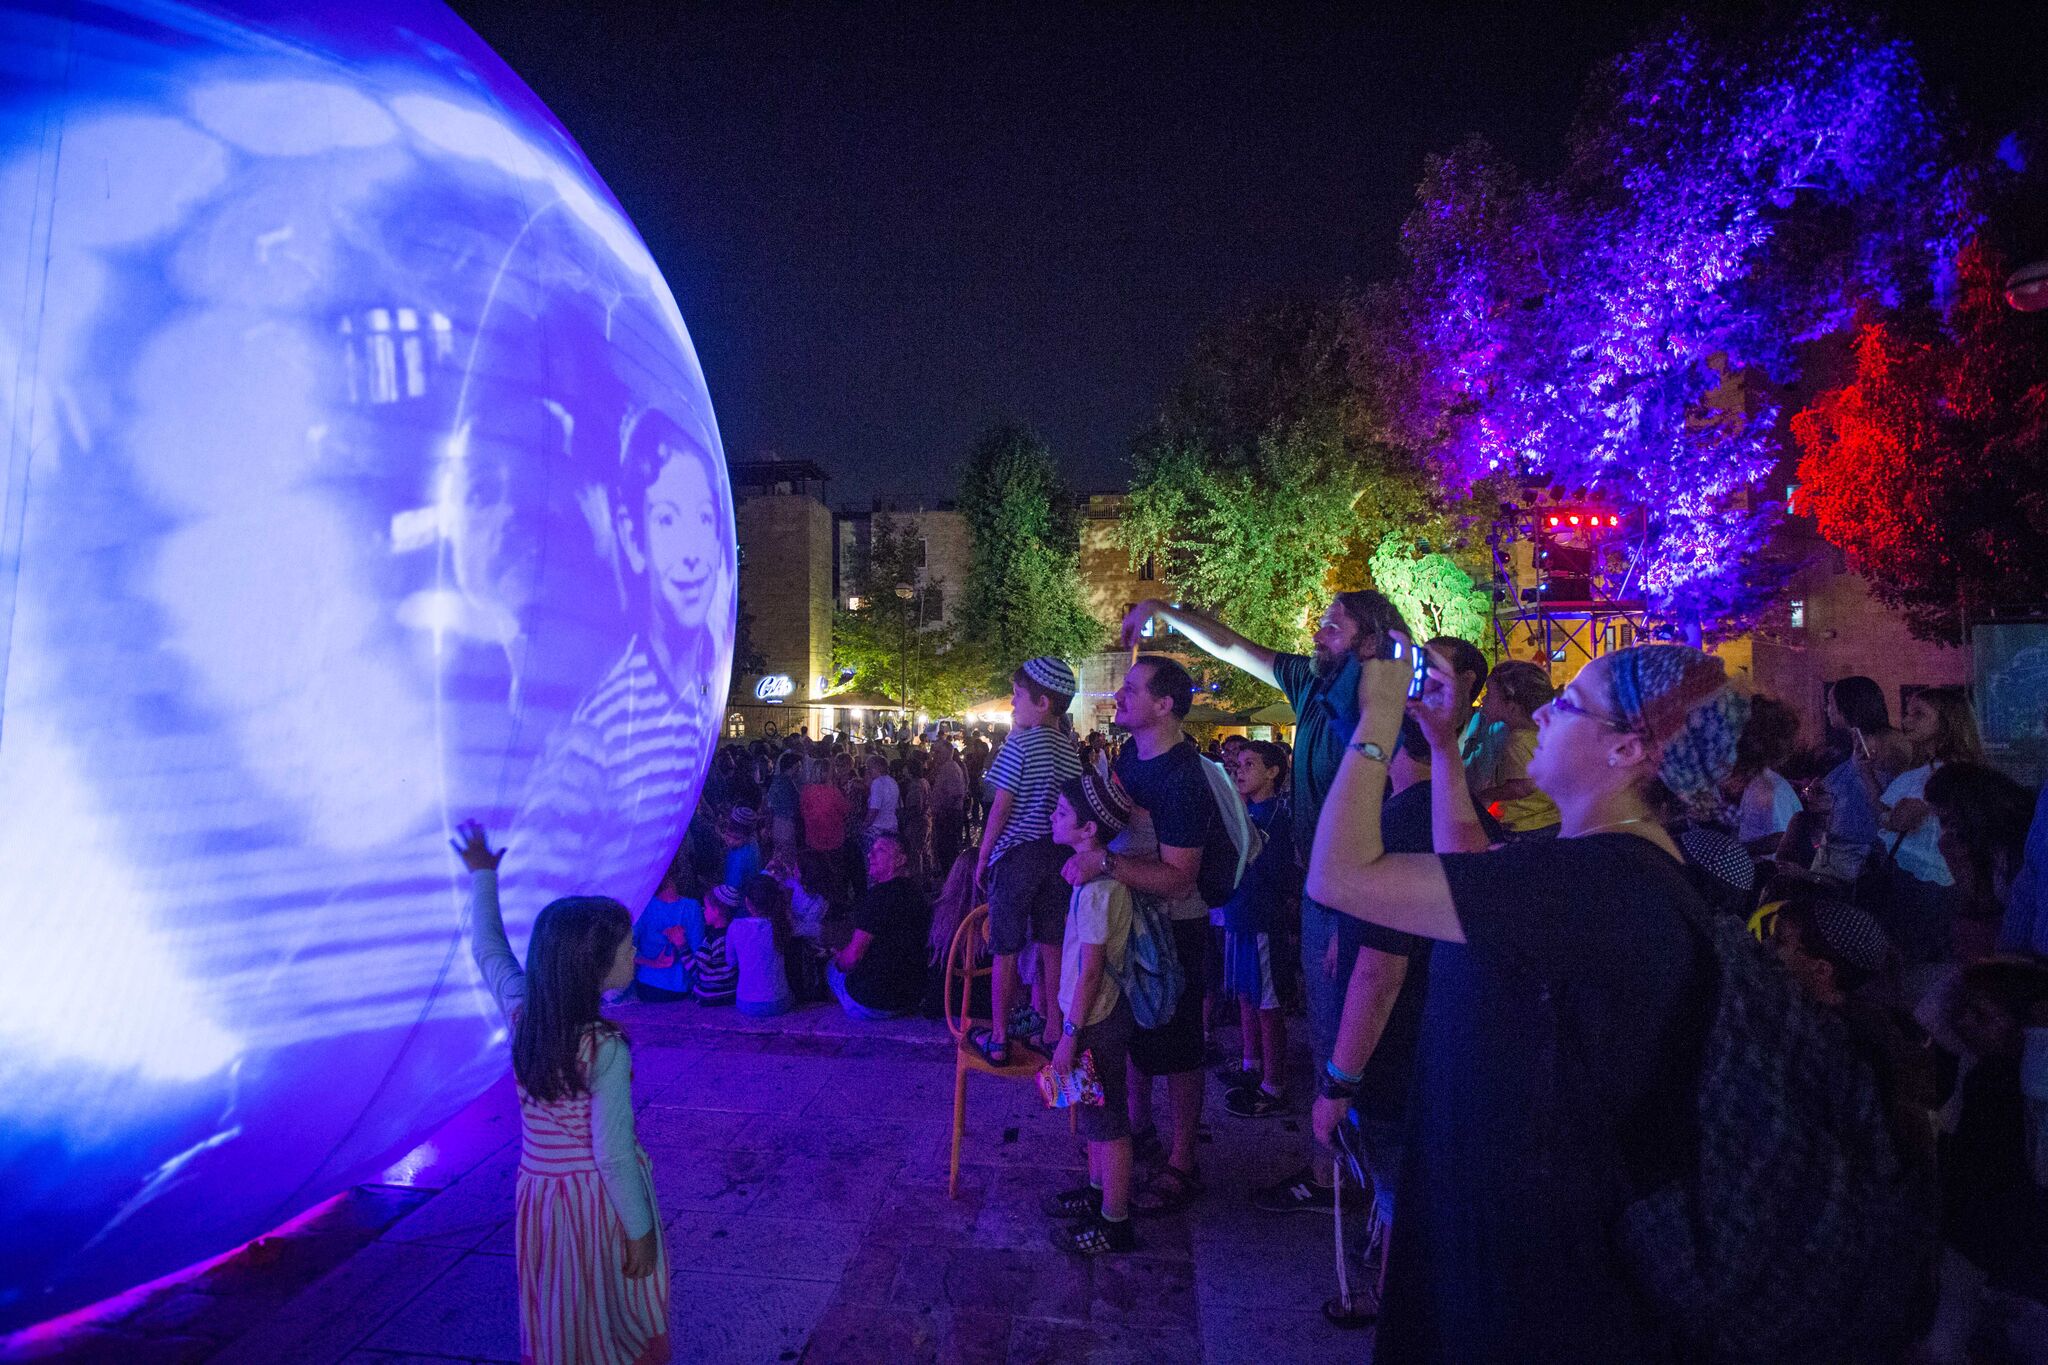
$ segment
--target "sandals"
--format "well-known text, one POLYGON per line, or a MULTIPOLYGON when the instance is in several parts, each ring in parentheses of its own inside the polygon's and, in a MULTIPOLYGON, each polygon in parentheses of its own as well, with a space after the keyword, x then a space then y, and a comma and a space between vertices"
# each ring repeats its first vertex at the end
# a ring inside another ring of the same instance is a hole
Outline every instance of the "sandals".
POLYGON ((1010 1061, 1009 1040, 995 1040, 991 1027, 983 1026, 971 1030, 966 1037, 966 1043, 989 1065, 1000 1068, 1008 1067, 1010 1061))
POLYGON ((1070 1227, 1050 1229, 1050 1240, 1057 1249, 1081 1256, 1095 1256, 1131 1252, 1137 1249, 1135 1234, 1128 1221, 1112 1224, 1094 1214, 1070 1227))
POLYGON ((1038 1036, 1044 1033, 1048 1022, 1044 1016, 1027 1004, 1013 1007, 1008 1018, 1008 1032, 1012 1035, 1038 1036))
POLYGON ((1183 1171, 1169 1164, 1162 1165, 1134 1190, 1131 1200, 1131 1210, 1134 1215, 1150 1217, 1162 1216, 1181 1212, 1207 1189, 1198 1172, 1183 1171))
POLYGON ((1091 1218, 1100 1211, 1102 1192, 1087 1184, 1054 1193, 1048 1193, 1041 1201, 1040 1208, 1046 1216, 1059 1219, 1076 1219, 1091 1218))

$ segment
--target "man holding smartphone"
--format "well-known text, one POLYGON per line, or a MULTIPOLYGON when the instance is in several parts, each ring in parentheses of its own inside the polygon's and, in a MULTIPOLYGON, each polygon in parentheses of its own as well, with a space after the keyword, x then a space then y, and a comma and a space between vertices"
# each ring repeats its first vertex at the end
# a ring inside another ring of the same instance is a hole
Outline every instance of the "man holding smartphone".
MULTIPOLYGON (((1322 806, 1357 721, 1358 658, 1375 654, 1391 630, 1406 629, 1396 608, 1377 591, 1337 593, 1317 624, 1311 655, 1285 653, 1257 644, 1204 614, 1157 600, 1138 602, 1124 617, 1121 634, 1127 648, 1141 643, 1148 622, 1157 619, 1212 657, 1282 691, 1297 718, 1293 773, 1293 810, 1298 848, 1310 848, 1322 806)), ((1356 958, 1345 953, 1336 928, 1342 916, 1304 896, 1301 911, 1301 961, 1314 1062, 1319 1076, 1330 1059, 1356 958)), ((1253 1193, 1254 1207, 1273 1212, 1327 1210, 1333 1206, 1333 1158, 1329 1149, 1311 1140, 1310 1160, 1303 1168, 1253 1193)), ((1406 958, 1360 946, 1366 964, 1359 970, 1369 994, 1383 994, 1389 1010, 1405 976, 1406 958)))

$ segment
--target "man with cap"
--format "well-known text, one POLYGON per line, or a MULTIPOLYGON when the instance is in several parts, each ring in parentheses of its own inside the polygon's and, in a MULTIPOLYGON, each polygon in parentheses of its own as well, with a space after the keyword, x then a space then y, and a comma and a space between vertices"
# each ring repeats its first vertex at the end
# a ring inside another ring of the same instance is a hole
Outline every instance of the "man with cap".
POLYGON ((1059 658, 1039 657, 1027 661, 1012 674, 1012 731, 987 772, 992 797, 976 870, 976 884, 988 897, 991 946, 995 956, 991 990, 992 1024, 971 1034, 970 1041, 993 1065, 1007 1065, 1012 1034, 1025 1034, 1047 1053, 1058 1042, 1062 930, 1069 892, 1062 873, 1067 853, 1052 840, 1052 813, 1062 786, 1082 773, 1081 758, 1066 716, 1079 687, 1072 669, 1059 658), (1023 1000, 1016 956, 1035 944, 1047 1013, 1041 1016, 1023 1000))

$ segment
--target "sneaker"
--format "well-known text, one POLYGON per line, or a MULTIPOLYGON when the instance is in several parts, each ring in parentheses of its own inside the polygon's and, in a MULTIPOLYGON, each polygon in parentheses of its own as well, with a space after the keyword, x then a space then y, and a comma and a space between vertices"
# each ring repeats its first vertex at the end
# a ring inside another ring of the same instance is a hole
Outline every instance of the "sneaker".
POLYGON ((1305 1167, 1281 1181, 1255 1190, 1251 1197, 1252 1207, 1264 1212, 1319 1212, 1332 1210, 1334 1206, 1333 1188, 1316 1183, 1312 1169, 1305 1167))
POLYGON ((1114 1223, 1106 1221, 1098 1215, 1080 1220, 1068 1227, 1051 1229, 1050 1239, 1055 1247, 1068 1253, 1086 1257, 1126 1253, 1136 1250, 1138 1243, 1130 1219, 1114 1223))
POLYGON ((1228 1091, 1248 1087, 1256 1088, 1263 1082, 1263 1071, 1236 1065, 1226 1065, 1217 1068, 1213 1073, 1228 1091))
POLYGON ((1290 1108, 1284 1095, 1274 1095, 1257 1085, 1232 1090, 1225 1096, 1225 1110, 1232 1115, 1241 1118, 1266 1118, 1288 1113, 1290 1108))

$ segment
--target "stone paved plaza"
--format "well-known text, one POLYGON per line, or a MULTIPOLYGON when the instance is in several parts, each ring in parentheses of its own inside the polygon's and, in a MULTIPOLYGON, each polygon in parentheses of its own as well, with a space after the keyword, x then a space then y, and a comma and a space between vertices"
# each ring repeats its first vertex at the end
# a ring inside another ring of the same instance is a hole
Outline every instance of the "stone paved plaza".
MULTIPOLYGON (((1040 1194, 1076 1182, 1083 1149, 1026 1084, 973 1074, 960 1194, 950 1201, 945 1188, 953 1067, 950 1039, 932 1022, 857 1023, 822 1005, 769 1021, 685 1004, 621 1009, 634 1043, 640 1138, 652 1156, 672 1271, 672 1341, 677 1362, 915 1363, 1190 1362, 1224 1365, 1367 1359, 1371 1335, 1328 1328, 1317 1308, 1334 1289, 1331 1224, 1327 1216, 1258 1214, 1245 1204, 1244 1188, 1297 1167, 1307 1117, 1245 1121, 1225 1115, 1213 1082, 1202 1157, 1211 1192, 1184 1216, 1141 1221, 1139 1254, 1082 1263, 1048 1246, 1040 1194)), ((241 1365, 518 1360, 511 1220, 519 1125, 508 1079, 416 1154, 415 1186, 366 1186, 262 1244, 35 1344, 39 1358, 241 1365)))

